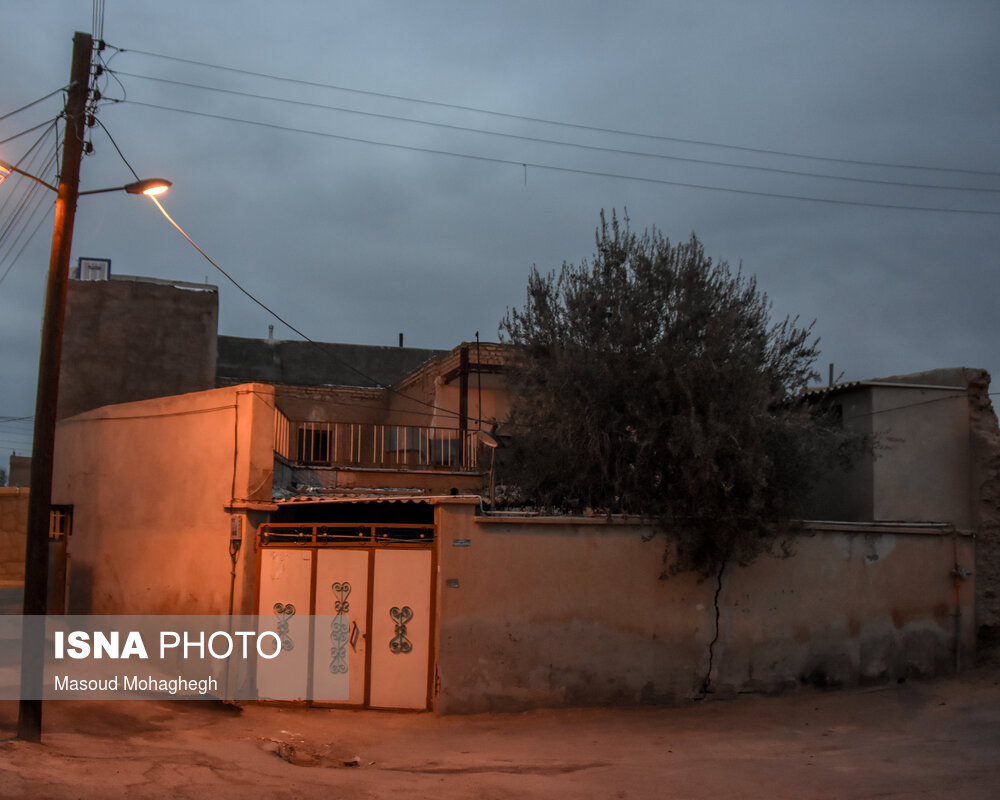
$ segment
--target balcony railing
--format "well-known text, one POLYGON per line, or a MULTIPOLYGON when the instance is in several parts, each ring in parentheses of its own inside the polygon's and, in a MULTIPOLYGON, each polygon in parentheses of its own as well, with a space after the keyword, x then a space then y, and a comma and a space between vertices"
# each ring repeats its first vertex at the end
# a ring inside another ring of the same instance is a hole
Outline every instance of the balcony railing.
POLYGON ((404 469, 437 469, 451 471, 476 471, 479 467, 479 443, 475 431, 462 431, 452 428, 343 422, 292 422, 276 409, 275 418, 275 452, 290 461, 306 465, 404 469))

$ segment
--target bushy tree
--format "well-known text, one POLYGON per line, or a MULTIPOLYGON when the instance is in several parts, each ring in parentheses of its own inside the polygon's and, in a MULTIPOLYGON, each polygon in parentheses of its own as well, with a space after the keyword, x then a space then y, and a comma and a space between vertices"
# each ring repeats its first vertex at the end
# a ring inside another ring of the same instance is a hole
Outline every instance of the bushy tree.
POLYGON ((692 569, 708 576, 730 561, 748 563, 774 543, 803 512, 810 485, 840 445, 833 428, 795 399, 813 377, 818 340, 794 318, 772 324, 769 302, 754 280, 708 257, 696 236, 676 245, 656 230, 637 235, 613 213, 609 224, 602 211, 593 259, 544 275, 532 268, 524 308, 509 310, 500 327, 501 339, 512 345, 510 444, 502 464, 502 480, 535 505, 565 509, 588 507, 600 513, 653 517, 670 537, 667 572, 692 569))

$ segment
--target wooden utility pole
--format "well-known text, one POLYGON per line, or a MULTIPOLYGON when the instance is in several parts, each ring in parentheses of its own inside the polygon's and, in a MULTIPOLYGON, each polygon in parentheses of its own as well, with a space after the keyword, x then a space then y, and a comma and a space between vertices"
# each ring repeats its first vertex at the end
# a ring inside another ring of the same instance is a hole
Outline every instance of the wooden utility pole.
POLYGON ((38 374, 30 484, 23 610, 24 618, 21 667, 21 695, 18 720, 18 738, 33 742, 40 742, 42 709, 41 695, 45 656, 44 624, 36 617, 47 614, 49 536, 57 399, 71 247, 78 193, 80 167, 84 145, 93 42, 90 34, 77 32, 74 37, 70 82, 65 109, 65 132, 47 285, 38 374))

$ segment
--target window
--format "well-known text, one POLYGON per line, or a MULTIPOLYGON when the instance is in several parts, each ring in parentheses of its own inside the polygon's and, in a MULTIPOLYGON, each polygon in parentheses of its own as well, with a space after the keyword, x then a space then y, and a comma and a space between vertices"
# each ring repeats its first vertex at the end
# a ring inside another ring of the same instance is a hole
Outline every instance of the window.
POLYGON ((318 425, 308 424, 299 428, 297 437, 298 453, 298 461, 302 463, 327 463, 331 462, 330 445, 330 431, 328 425, 318 425))
POLYGON ((50 524, 49 537, 50 541, 68 538, 72 532, 73 506, 52 506, 50 513, 50 524))

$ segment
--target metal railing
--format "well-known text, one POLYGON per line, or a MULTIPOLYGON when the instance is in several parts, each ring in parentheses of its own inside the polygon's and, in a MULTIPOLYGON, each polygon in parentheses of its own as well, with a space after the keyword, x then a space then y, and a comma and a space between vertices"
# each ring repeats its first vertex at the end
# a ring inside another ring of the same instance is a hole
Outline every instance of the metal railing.
POLYGON ((476 471, 479 466, 479 443, 475 431, 446 428, 347 422, 292 422, 276 409, 274 451, 290 461, 316 466, 345 466, 383 468, 439 469, 453 471, 476 471))
POLYGON ((382 545, 395 544, 426 545, 435 540, 435 529, 433 525, 423 524, 370 524, 338 523, 264 523, 259 528, 260 544, 265 545, 306 545, 329 544, 366 545, 378 544, 382 545))

